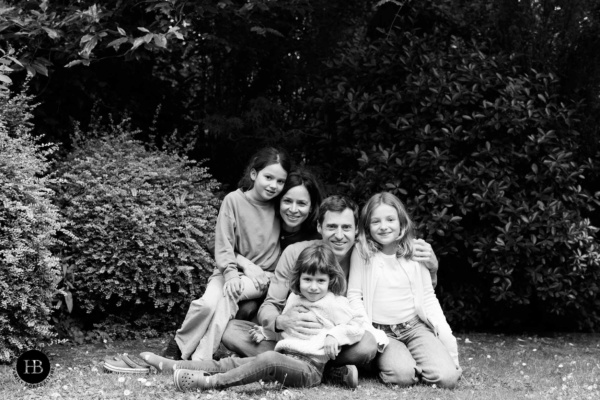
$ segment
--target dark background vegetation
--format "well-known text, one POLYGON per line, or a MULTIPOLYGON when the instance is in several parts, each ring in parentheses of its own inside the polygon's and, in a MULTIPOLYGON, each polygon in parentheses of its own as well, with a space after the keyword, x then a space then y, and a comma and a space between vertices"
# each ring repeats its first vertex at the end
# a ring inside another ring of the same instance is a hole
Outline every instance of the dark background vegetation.
POLYGON ((14 94, 26 89, 38 106, 32 108, 31 131, 59 147, 50 157, 64 182, 54 185, 55 202, 72 229, 54 251, 62 262, 56 283, 47 289, 55 295, 54 324, 61 334, 81 340, 128 334, 133 314, 138 329, 171 329, 179 323, 191 295, 211 267, 202 250, 182 263, 179 245, 154 250, 168 261, 164 268, 125 245, 109 276, 100 277, 101 264, 110 264, 110 256, 97 242, 115 243, 122 237, 140 236, 147 247, 156 231, 113 222, 105 205, 164 222, 164 231, 190 239, 189 248, 204 249, 219 194, 233 189, 251 152, 269 143, 285 147, 297 162, 317 170, 329 191, 345 193, 362 202, 377 191, 389 190, 406 202, 418 224, 420 236, 431 242, 441 262, 438 296, 454 329, 548 330, 598 330, 600 321, 597 195, 599 188, 598 132, 600 75, 600 4, 592 0, 353 1, 349 0, 104 1, 80 1, 0 1, 0 47, 4 51, 3 64, 14 94), (191 232, 172 232, 187 197, 212 216, 192 225, 191 232), (93 183, 103 176, 109 181, 159 191, 144 200, 124 191, 111 194, 93 183), (186 189, 169 192, 167 187, 182 174, 189 178, 186 189), (110 170, 111 154, 129 154, 132 160, 110 170), (196 159, 221 186, 219 190, 205 170, 184 171, 196 159), (178 166, 166 172, 165 159, 178 166), (149 281, 135 278, 149 270, 149 281), (91 228, 90 215, 99 217, 91 228))

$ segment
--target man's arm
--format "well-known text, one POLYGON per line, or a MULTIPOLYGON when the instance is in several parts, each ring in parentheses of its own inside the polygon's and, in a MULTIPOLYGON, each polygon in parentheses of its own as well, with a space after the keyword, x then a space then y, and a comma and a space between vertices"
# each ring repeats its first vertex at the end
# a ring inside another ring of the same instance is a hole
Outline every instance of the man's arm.
POLYGON ((290 334, 293 330, 301 335, 309 335, 316 334, 321 325, 311 313, 302 312, 303 307, 295 307, 289 310, 285 315, 281 315, 290 291, 289 288, 289 280, 294 266, 301 251, 316 241, 298 243, 287 247, 282 254, 279 260, 269 287, 266 299, 263 303, 258 312, 258 319, 262 326, 266 329, 276 332, 286 331, 290 334))
POLYGON ((415 239, 413 242, 414 247, 413 260, 421 263, 428 269, 431 276, 432 285, 434 289, 437 284, 437 273, 439 266, 437 258, 430 244, 422 239, 415 239))
POLYGON ((264 328, 275 332, 282 329, 276 330, 276 320, 280 315, 285 305, 289 292, 289 278, 297 257, 294 256, 294 246, 289 246, 284 251, 281 256, 274 272, 274 276, 271 280, 266 298, 258 312, 258 320, 264 328))

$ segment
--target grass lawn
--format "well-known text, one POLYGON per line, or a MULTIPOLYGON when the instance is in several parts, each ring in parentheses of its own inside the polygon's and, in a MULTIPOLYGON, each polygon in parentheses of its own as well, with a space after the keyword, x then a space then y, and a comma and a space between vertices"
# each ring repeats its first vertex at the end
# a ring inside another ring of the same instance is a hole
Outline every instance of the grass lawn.
POLYGON ((600 334, 565 334, 552 337, 524 336, 509 336, 474 333, 458 335, 461 361, 464 372, 458 388, 454 390, 442 390, 421 385, 410 388, 386 387, 373 378, 361 379, 359 388, 355 391, 328 385, 302 390, 292 389, 280 390, 279 386, 254 384, 221 391, 182 393, 175 391, 171 375, 120 375, 103 373, 101 363, 105 356, 121 353, 137 354, 141 351, 159 352, 166 342, 166 338, 141 341, 114 342, 109 345, 93 345, 73 346, 69 344, 57 345, 47 349, 54 371, 52 378, 44 386, 33 389, 26 388, 12 378, 12 366, 0 364, 0 399, 210 399, 217 400, 322 399, 331 400, 376 398, 381 399, 495 399, 499 400, 526 399, 600 399, 600 334))

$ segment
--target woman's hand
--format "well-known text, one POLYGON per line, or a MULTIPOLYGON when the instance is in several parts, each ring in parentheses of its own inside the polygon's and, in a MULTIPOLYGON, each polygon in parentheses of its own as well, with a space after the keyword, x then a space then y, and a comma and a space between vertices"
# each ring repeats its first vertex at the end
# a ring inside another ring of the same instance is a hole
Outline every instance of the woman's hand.
POLYGON ((337 340, 333 336, 329 335, 327 335, 325 339, 324 348, 325 353, 329 358, 331 360, 335 360, 340 351, 339 344, 337 340))
POLYGON ((244 273, 247 277, 251 279, 253 283, 257 290, 264 291, 266 290, 269 284, 269 279, 262 268, 253 263, 249 261, 244 266, 244 273))
POLYGON ((224 296, 228 295, 231 299, 237 301, 242 293, 243 291, 243 284, 242 280, 238 277, 228 280, 224 285, 224 296))
POLYGON ((239 268, 245 275, 251 279, 256 289, 260 291, 265 291, 267 288, 269 283, 269 279, 261 268, 240 254, 236 254, 236 260, 239 268))

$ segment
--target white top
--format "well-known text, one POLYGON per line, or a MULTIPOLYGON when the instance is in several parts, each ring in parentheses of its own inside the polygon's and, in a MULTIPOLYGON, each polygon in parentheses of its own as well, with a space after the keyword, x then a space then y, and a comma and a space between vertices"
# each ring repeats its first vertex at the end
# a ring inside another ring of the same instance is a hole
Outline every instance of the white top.
POLYGON ((303 354, 320 363, 324 364, 330 359, 325 353, 324 344, 326 336, 333 336, 338 342, 339 346, 350 345, 360 341, 365 331, 366 316, 352 309, 347 298, 343 296, 337 296, 330 292, 321 299, 312 302, 294 293, 290 294, 282 314, 297 306, 302 306, 307 312, 312 313, 321 324, 322 328, 317 334, 310 336, 297 336, 289 335, 285 332, 278 334, 263 327, 262 332, 268 340, 278 340, 274 351, 283 352, 293 352, 303 354))
MULTIPOLYGON (((411 289, 417 314, 422 321, 431 327, 440 340, 445 346, 454 360, 456 365, 459 366, 457 342, 447 322, 433 288, 430 274, 426 267, 419 263, 405 258, 399 258, 398 261, 407 274, 411 283, 411 289)), ((368 319, 372 322, 373 314, 373 300, 376 294, 376 287, 381 278, 380 272, 383 264, 381 252, 376 253, 369 262, 365 263, 360 256, 356 247, 352 253, 349 279, 348 284, 348 298, 353 309, 360 309, 366 314, 368 319)), ((375 336, 381 351, 389 343, 389 339, 383 331, 376 329, 371 326, 366 329, 375 336)))
POLYGON ((408 321, 417 315, 414 299, 411 288, 411 283, 406 272, 401 266, 399 261, 395 255, 386 255, 381 253, 382 264, 381 265, 380 277, 377 281, 373 299, 373 314, 372 319, 374 323, 389 325, 397 324, 408 321))

